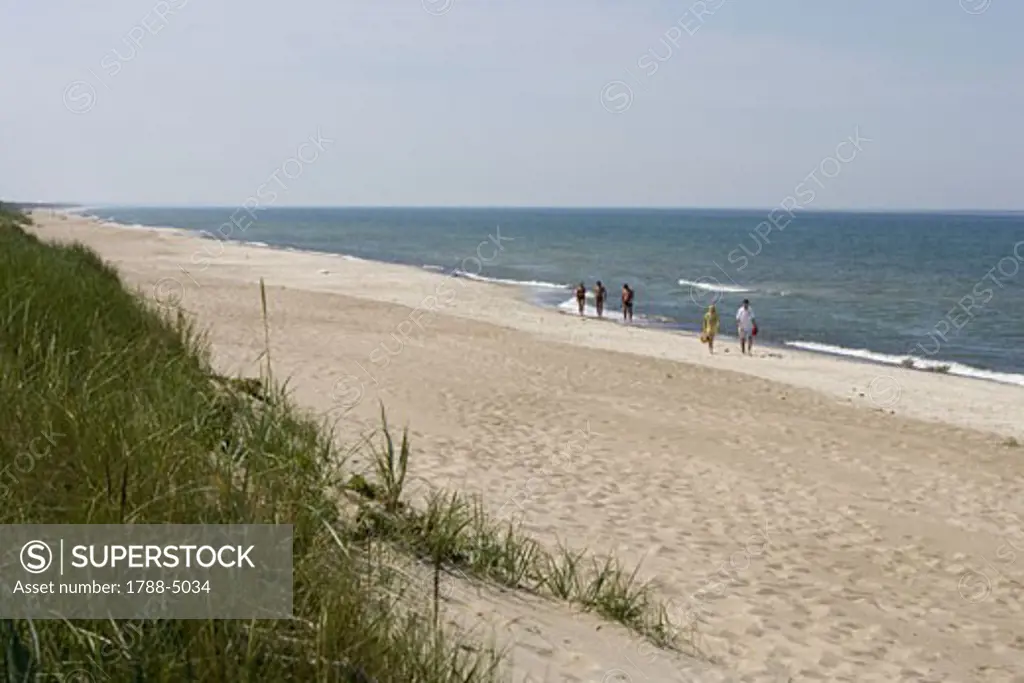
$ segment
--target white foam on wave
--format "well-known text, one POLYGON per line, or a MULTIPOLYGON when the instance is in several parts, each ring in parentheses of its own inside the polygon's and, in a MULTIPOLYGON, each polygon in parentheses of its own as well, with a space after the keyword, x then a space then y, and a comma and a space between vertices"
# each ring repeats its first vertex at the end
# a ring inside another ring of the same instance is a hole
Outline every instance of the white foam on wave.
POLYGON ((547 289, 569 289, 570 285, 553 283, 542 281, 525 281, 487 277, 463 271, 456 270, 454 272, 457 276, 483 282, 524 287, 547 289))
POLYGON ((908 370, 930 371, 935 372, 946 366, 945 374, 981 379, 1020 386, 1024 386, 1024 375, 986 370, 959 363, 930 360, 908 355, 900 356, 886 354, 865 349, 853 349, 815 342, 797 341, 786 341, 785 345, 795 348, 814 352, 859 359, 889 365, 906 367, 909 359, 912 365, 908 370))
POLYGON ((243 244, 254 247, 263 248, 270 248, 270 245, 268 243, 259 241, 248 241, 243 244))
POLYGON ((745 288, 733 285, 726 285, 718 282, 712 278, 708 278, 706 282, 681 279, 677 280, 679 285, 705 291, 729 293, 747 293, 755 291, 754 289, 745 288))
POLYGON ((420 267, 426 270, 437 272, 443 272, 444 268, 441 266, 430 264, 424 264, 420 267))

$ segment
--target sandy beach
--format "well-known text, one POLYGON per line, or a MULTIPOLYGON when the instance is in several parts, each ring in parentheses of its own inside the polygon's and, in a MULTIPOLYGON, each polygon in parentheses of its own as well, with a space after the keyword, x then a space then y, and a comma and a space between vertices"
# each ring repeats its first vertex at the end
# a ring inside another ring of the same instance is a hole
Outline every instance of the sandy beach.
MULTIPOLYGON (((1024 444, 1024 388, 776 349, 741 357, 734 339, 721 337, 714 357, 693 336, 590 320, 534 307, 516 289, 409 267, 205 239, 182 231, 118 227, 75 216, 36 211, 34 232, 46 239, 81 241, 117 267, 127 282, 163 305, 185 307, 209 333, 215 363, 222 372, 255 375, 265 340, 257 282, 266 280, 273 372, 288 381, 296 402, 336 423, 340 440, 354 446, 378 425, 380 400, 394 425, 408 425, 413 443, 412 473, 421 483, 481 494, 496 515, 517 515, 540 541, 614 552, 657 584, 678 622, 697 617, 701 648, 715 659, 714 665, 657 651, 593 616, 576 617, 557 605, 479 589, 459 591, 451 610, 459 622, 505 635, 517 681, 1024 681, 1024 444)), ((466 257, 503 247, 482 227, 479 246, 468 248, 466 257)))

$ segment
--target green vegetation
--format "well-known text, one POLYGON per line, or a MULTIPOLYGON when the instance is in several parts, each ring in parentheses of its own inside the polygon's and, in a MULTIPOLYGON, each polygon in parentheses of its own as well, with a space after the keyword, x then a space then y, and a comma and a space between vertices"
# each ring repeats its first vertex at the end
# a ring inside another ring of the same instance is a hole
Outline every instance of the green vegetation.
POLYGON ((204 339, 181 313, 165 314, 125 289, 114 270, 83 246, 47 246, 21 229, 27 219, 0 206, 0 424, 0 523, 292 523, 294 530, 294 620, 271 621, 0 621, 3 673, 6 681, 55 680, 84 672, 101 681, 313 681, 478 682, 499 680, 500 653, 466 642, 439 622, 441 574, 456 568, 483 579, 564 599, 624 624, 666 646, 674 642, 670 623, 646 587, 611 560, 586 563, 583 554, 565 550, 551 556, 513 524, 499 525, 488 518, 481 504, 454 493, 434 492, 420 511, 401 500, 411 448, 405 435, 397 446, 385 419, 374 473, 346 473, 344 455, 335 447, 330 429, 294 408, 266 370, 260 379, 228 379, 211 371, 204 339), (433 569, 431 590, 415 590, 403 572, 393 570, 404 561, 433 569))

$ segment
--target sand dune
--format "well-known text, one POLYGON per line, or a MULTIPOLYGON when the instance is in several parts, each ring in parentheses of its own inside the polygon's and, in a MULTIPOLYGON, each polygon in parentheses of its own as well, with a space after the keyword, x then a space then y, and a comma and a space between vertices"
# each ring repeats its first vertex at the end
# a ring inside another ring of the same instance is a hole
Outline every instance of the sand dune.
POLYGON ((589 617, 578 619, 555 605, 467 590, 452 604, 454 612, 500 629, 514 618, 531 626, 512 652, 517 680, 636 681, 652 680, 1024 681, 1024 524, 1024 448, 1007 445, 1009 436, 1024 442, 1024 389, 973 380, 886 368, 790 351, 750 358, 721 353, 712 358, 693 338, 560 315, 519 302, 514 289, 397 266, 203 240, 177 232, 110 228, 82 219, 36 214, 39 235, 79 240, 96 249, 148 295, 185 306, 210 330, 216 363, 226 371, 253 372, 263 336, 256 283, 261 276, 268 284, 273 362, 279 376, 290 376, 296 401, 337 419, 342 436, 352 442, 376 426, 379 398, 394 422, 411 426, 414 474, 429 484, 482 493, 497 514, 517 514, 539 539, 617 552, 627 562, 639 562, 672 604, 676 620, 694 619, 713 666, 649 651, 637 656, 629 635, 589 617))

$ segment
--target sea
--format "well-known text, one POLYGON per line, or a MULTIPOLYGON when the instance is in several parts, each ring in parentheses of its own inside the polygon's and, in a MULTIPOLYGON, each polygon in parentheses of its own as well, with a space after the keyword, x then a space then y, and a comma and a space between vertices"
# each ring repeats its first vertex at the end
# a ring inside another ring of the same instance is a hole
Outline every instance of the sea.
POLYGON ((787 347, 870 362, 971 377, 1024 386, 1024 213, 844 213, 762 210, 448 208, 259 208, 251 216, 242 208, 92 207, 74 211, 118 224, 183 228, 213 239, 232 239, 262 246, 344 254, 363 259, 395 263, 514 286, 534 304, 576 314, 572 288, 581 281, 590 289, 600 279, 609 291, 608 317, 618 320, 619 291, 625 282, 635 290, 635 324, 697 332, 706 306, 716 303, 727 335, 736 309, 747 298, 758 322, 758 345, 787 347))

